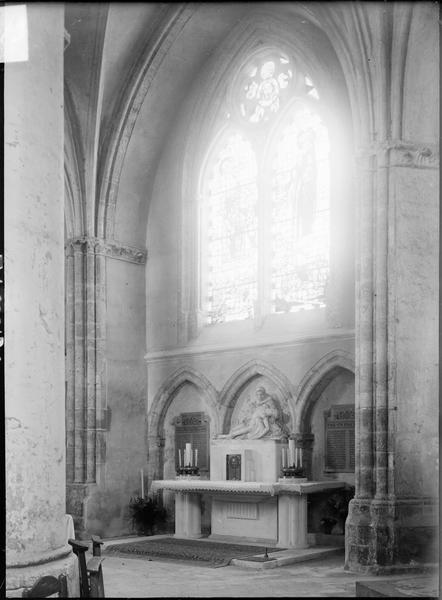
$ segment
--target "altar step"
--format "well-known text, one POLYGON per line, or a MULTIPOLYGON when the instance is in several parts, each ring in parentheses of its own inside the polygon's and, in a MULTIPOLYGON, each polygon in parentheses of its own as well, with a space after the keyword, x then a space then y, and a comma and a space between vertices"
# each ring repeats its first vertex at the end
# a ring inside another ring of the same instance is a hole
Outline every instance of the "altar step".
POLYGON ((329 546, 320 547, 316 546, 303 549, 289 549, 271 553, 272 549, 268 547, 268 558, 261 556, 251 557, 246 559, 236 558, 231 560, 230 565, 242 568, 259 570, 275 568, 313 560, 318 560, 330 557, 336 555, 344 555, 344 548, 340 546, 333 547, 329 546))

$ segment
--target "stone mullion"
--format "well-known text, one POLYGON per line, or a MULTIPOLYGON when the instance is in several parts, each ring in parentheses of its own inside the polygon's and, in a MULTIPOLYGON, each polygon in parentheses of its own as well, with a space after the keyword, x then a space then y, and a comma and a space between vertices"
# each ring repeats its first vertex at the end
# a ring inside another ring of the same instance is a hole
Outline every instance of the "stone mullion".
POLYGON ((376 204, 375 213, 375 250, 374 263, 375 267, 374 324, 375 375, 374 379, 375 383, 374 397, 375 401, 375 454, 374 458, 375 468, 376 499, 386 499, 388 491, 387 478, 388 462, 387 458, 388 422, 388 324, 388 197, 388 153, 385 149, 378 152, 377 186, 374 200, 376 204))
POLYGON ((74 245, 74 302, 75 324, 75 346, 74 351, 75 373, 75 381, 74 385, 75 399, 74 403, 75 409, 75 431, 74 435, 75 443, 75 483, 83 483, 85 480, 85 451, 86 447, 85 440, 85 387, 84 383, 85 363, 84 341, 85 333, 84 315, 85 317, 84 302, 84 256, 82 250, 81 245, 74 245))
POLYGON ((89 483, 96 481, 96 462, 95 458, 96 446, 96 352, 95 319, 95 251, 94 244, 91 244, 92 247, 88 247, 85 257, 86 265, 85 292, 86 290, 86 365, 86 388, 87 392, 86 399, 86 481, 89 483))
POLYGON ((355 497, 359 499, 370 499, 373 495, 373 341, 373 312, 372 308, 373 290, 373 212, 372 204, 373 192, 373 180, 372 157, 365 157, 359 172, 361 184, 361 197, 358 207, 358 229, 359 233, 358 250, 358 264, 356 281, 357 305, 359 309, 356 316, 357 320, 356 331, 356 381, 355 430, 356 438, 359 442, 356 452, 355 479, 356 492, 355 497))
POLYGON ((74 481, 75 477, 75 353, 75 322, 74 299, 74 256, 67 248, 66 259, 66 339, 65 343, 66 347, 66 479, 69 483, 74 481))

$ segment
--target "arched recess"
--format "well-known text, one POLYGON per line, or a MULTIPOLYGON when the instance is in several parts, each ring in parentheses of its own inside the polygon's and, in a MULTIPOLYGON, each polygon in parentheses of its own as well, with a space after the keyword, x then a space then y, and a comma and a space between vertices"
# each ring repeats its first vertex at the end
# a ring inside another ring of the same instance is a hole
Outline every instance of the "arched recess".
POLYGON ((271 364, 261 360, 254 359, 246 363, 235 372, 227 382, 220 393, 220 402, 223 412, 223 433, 227 433, 230 429, 232 414, 238 399, 241 393, 248 384, 255 379, 262 376, 266 377, 275 384, 278 391, 282 409, 289 413, 292 426, 294 422, 293 402, 294 398, 292 391, 292 385, 285 375, 271 364))
POLYGON ((316 402, 325 388, 336 375, 343 369, 355 374, 355 365, 353 357, 347 352, 338 349, 328 353, 319 360, 306 374, 299 385, 296 394, 296 414, 295 431, 299 433, 309 433, 309 422, 312 411, 316 402))
POLYGON ((219 432, 218 394, 215 388, 207 378, 196 370, 191 367, 184 366, 175 371, 161 386, 156 394, 149 412, 148 417, 149 428, 148 435, 149 470, 149 481, 162 476, 162 454, 161 450, 164 446, 164 435, 165 419, 169 408, 173 400, 181 388, 186 384, 192 384, 202 394, 207 403, 207 409, 212 425, 211 429, 215 432, 219 432))

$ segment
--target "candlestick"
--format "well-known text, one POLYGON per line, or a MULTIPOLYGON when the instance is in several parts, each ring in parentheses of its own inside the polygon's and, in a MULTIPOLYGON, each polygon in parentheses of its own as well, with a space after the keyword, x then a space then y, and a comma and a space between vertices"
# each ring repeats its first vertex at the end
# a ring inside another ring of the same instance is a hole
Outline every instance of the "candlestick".
POLYGON ((294 441, 293 439, 289 439, 288 441, 289 457, 289 464, 292 465, 294 464, 295 458, 295 454, 294 449, 295 451, 294 441))
POLYGON ((143 470, 142 468, 140 472, 141 478, 141 497, 144 498, 144 481, 143 470))

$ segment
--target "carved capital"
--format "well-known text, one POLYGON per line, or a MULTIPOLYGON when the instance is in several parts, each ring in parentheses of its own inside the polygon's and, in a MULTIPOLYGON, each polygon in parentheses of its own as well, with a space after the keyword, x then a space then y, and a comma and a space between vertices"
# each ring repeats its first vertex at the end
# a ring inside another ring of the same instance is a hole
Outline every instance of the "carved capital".
POLYGON ((439 165, 439 150, 435 144, 424 144, 417 142, 412 142, 401 140, 385 140, 385 141, 372 144, 364 148, 360 148, 356 153, 356 159, 357 163, 360 168, 372 168, 372 159, 376 158, 377 167, 405 167, 425 169, 438 169, 439 165))
POLYGON ((437 169, 439 166, 439 153, 436 147, 431 147, 428 145, 418 145, 401 142, 390 148, 390 166, 395 166, 416 168, 425 169, 437 169))
POLYGON ((115 242, 106 242, 105 253, 107 257, 119 260, 123 260, 129 262, 139 264, 145 264, 147 259, 147 250, 145 249, 122 245, 115 242))
POLYGON ((114 241, 110 241, 100 238, 83 236, 76 238, 72 238, 67 241, 65 247, 67 256, 72 256, 76 251, 84 254, 88 253, 96 255, 103 255, 109 258, 126 261, 137 264, 145 264, 147 257, 147 250, 120 244, 114 241))

